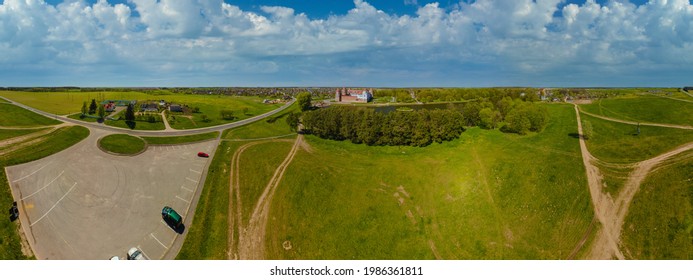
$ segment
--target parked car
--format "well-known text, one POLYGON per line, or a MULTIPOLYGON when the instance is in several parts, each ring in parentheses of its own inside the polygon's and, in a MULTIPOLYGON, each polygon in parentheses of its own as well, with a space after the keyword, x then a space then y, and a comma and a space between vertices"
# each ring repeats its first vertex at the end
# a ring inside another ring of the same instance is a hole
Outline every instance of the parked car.
POLYGON ((166 223, 170 226, 175 230, 177 230, 181 227, 182 223, 182 218, 175 210, 168 206, 165 206, 162 210, 162 217, 166 223))
POLYGON ((203 157, 207 158, 210 156, 206 153, 202 152, 198 152, 198 157, 203 157))
POLYGON ((127 259, 130 260, 146 260, 146 259, 142 251, 135 247, 133 247, 128 251, 127 255, 127 259))

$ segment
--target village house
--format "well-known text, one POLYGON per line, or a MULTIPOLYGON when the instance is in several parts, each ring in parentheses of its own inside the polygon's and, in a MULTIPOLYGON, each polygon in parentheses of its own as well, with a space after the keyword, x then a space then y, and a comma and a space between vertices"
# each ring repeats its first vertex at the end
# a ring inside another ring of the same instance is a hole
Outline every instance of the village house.
POLYGON ((341 89, 337 89, 335 93, 335 102, 351 102, 366 103, 371 101, 373 97, 372 92, 374 91, 371 89, 349 89, 343 88, 341 89))

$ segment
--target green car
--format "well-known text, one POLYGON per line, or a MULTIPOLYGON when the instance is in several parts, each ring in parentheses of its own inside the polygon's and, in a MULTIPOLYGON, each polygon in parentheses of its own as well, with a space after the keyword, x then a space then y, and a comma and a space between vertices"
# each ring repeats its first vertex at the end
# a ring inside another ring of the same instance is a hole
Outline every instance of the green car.
POLYGON ((162 217, 166 223, 172 227, 175 230, 179 229, 182 224, 182 218, 175 210, 168 206, 165 206, 162 210, 162 217))

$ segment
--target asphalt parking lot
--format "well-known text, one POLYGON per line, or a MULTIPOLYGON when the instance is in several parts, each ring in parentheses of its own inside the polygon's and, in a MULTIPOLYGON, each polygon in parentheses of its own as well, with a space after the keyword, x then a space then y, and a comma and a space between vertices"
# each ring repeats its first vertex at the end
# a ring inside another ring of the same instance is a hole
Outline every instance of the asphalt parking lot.
POLYGON ((187 228, 190 224, 188 217, 193 211, 204 181, 204 175, 211 158, 198 158, 197 153, 201 151, 208 153, 212 156, 218 142, 214 140, 200 143, 170 146, 149 146, 145 152, 136 156, 118 156, 104 153, 96 146, 97 140, 111 132, 91 128, 91 134, 87 139, 64 151, 37 161, 6 168, 13 195, 19 206, 22 228, 38 259, 107 259, 113 256, 124 258, 128 249, 132 247, 139 247, 148 259, 159 259, 174 258, 183 238, 166 225, 161 216, 161 209, 165 206, 170 206, 180 213, 187 228))

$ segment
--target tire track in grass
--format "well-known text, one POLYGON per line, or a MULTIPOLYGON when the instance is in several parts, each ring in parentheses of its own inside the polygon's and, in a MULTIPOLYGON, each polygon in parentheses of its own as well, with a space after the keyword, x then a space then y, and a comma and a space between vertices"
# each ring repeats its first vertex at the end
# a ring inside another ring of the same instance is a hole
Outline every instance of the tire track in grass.
POLYGON ((268 219, 271 202, 278 186, 288 166, 291 162, 296 154, 303 140, 303 136, 299 135, 296 139, 289 153, 285 159, 276 170, 260 197, 249 220, 247 227, 244 231, 239 232, 239 239, 238 250, 240 259, 264 259, 264 244, 266 232, 266 227, 268 219))
MULTIPOLYGON (((238 148, 232 157, 230 169, 231 169, 230 180, 229 207, 228 227, 229 232, 227 244, 227 259, 248 259, 248 250, 243 251, 241 248, 249 247, 248 242, 253 241, 248 238, 250 236, 249 229, 253 216, 251 216, 247 225, 243 225, 242 214, 243 214, 240 187, 240 158, 244 151, 256 145, 273 142, 291 142, 291 139, 272 139, 272 140, 252 142, 245 144, 238 148)), ((286 158, 282 164, 278 167, 259 200, 253 215, 255 215, 258 205, 262 204, 266 193, 276 179, 275 190, 288 163, 286 158), (277 175, 281 168, 285 168, 281 172, 281 176, 276 180, 277 175)), ((296 143, 289 154, 292 160, 295 153, 296 143)), ((261 240, 264 245, 264 226, 261 240)), ((262 251, 257 258, 262 258, 262 251)), ((273 189, 271 195, 275 194, 273 189)), ((264 221, 266 224, 266 216, 264 221)))

